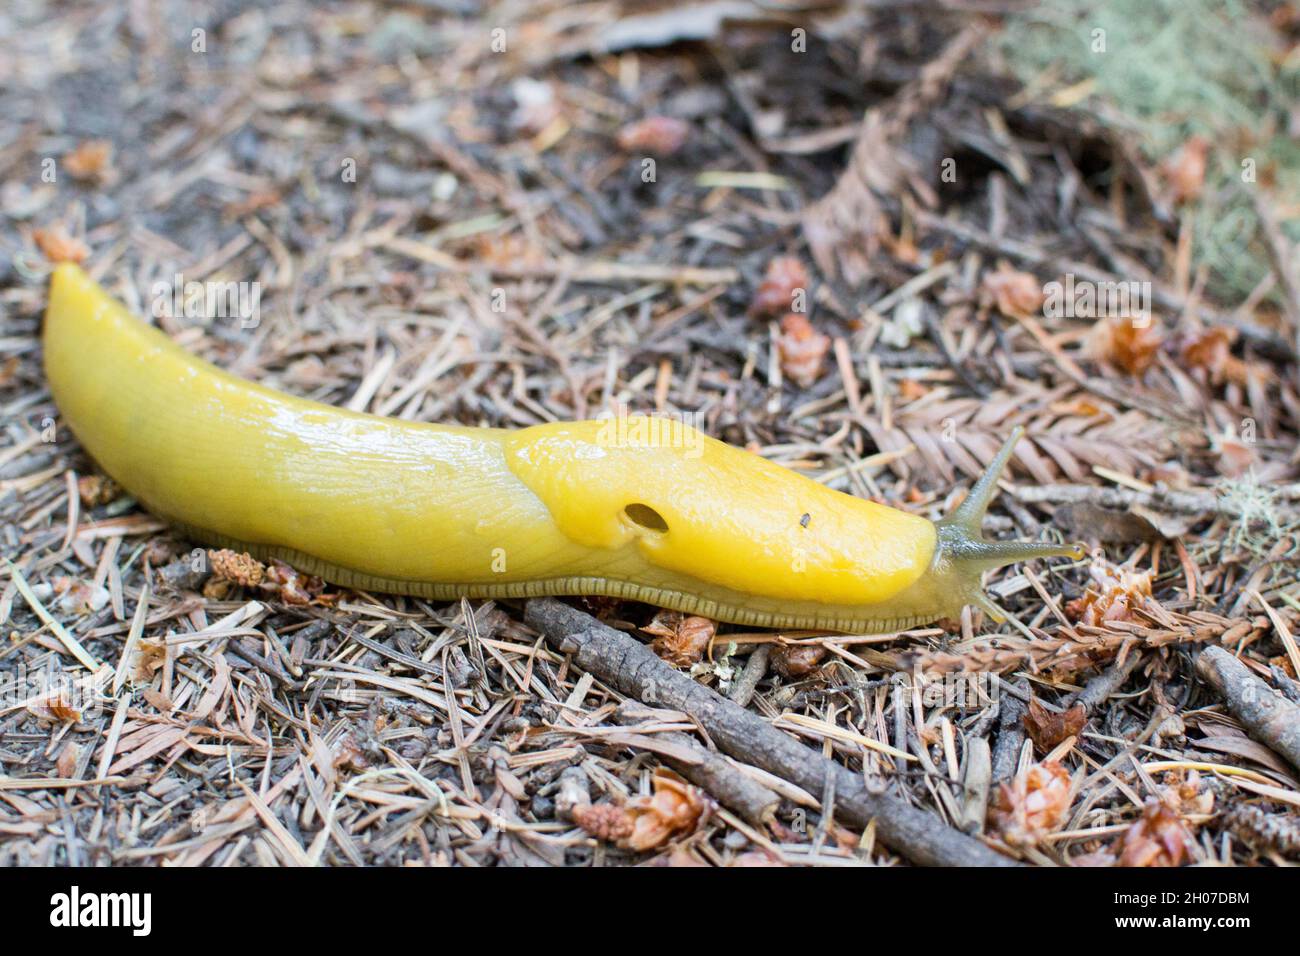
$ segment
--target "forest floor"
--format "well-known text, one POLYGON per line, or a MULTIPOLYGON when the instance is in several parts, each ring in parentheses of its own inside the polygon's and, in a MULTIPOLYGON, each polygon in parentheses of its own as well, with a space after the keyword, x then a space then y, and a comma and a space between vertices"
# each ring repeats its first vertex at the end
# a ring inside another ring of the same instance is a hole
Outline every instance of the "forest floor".
POLYGON ((1289 4, 1096 0, 1077 4, 780 4, 709 0, 680 8, 628 3, 218 3, 199 19, 179 1, 20 4, 0 18, 0 555, 0 864, 848 865, 954 861, 952 846, 1041 865, 1281 864, 1300 855, 1300 650, 1300 461, 1298 435, 1300 19, 1289 4), (988 577, 1006 623, 968 607, 959 619, 885 636, 759 631, 602 599, 564 602, 651 648, 698 687, 673 704, 627 700, 635 676, 580 662, 553 608, 510 601, 441 603, 339 589, 279 567, 251 588, 107 481, 60 420, 41 369, 40 327, 51 260, 78 259, 115 296, 215 365, 292 394, 402 419, 514 427, 630 409, 674 416, 833 487, 935 519, 957 502, 1015 425, 1028 431, 984 528, 989 537, 1086 541, 1089 556, 1013 566, 988 577), (176 279, 256 287, 257 319, 166 309, 176 279), (801 748, 781 761, 728 744, 708 706, 722 696, 801 748), (916 809, 932 815, 936 846, 913 843, 897 820, 916 809), (890 801, 853 807, 830 781, 851 778, 890 801))

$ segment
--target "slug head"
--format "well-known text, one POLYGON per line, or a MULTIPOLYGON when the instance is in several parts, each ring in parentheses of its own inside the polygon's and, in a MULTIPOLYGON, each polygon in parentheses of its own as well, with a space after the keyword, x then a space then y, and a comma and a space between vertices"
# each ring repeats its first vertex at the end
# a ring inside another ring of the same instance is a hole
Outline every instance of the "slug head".
POLYGON ((1082 558, 1087 552, 1082 544, 1062 545, 1045 542, 989 541, 982 537, 982 521, 1016 443, 1024 433, 1023 427, 1017 426, 974 486, 953 512, 936 523, 938 542, 926 584, 932 593, 950 595, 949 602, 956 600, 958 608, 967 602, 978 606, 997 622, 1004 620, 1004 615, 982 590, 981 579, 984 571, 1035 558, 1058 557, 1082 558))

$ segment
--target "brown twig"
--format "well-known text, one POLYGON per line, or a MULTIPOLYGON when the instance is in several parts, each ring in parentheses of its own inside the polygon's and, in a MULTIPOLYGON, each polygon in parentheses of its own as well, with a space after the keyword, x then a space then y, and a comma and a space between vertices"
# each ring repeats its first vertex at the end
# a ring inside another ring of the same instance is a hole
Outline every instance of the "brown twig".
POLYGON ((1224 699, 1229 709, 1255 739, 1282 755, 1293 765, 1300 769, 1300 707, 1274 691, 1266 684, 1252 675, 1249 670, 1228 652, 1219 647, 1210 646, 1203 651, 1197 661, 1197 671, 1224 699))
POLYGON ((572 655, 576 664, 627 695, 643 700, 650 693, 657 703, 683 710, 698 720, 721 750, 818 794, 823 791, 828 775, 834 775, 838 815, 856 826, 866 827, 874 820, 883 843, 919 864, 969 866, 1007 866, 1015 863, 973 839, 943 824, 939 819, 892 796, 869 791, 861 776, 832 762, 768 725, 764 720, 668 666, 638 641, 553 598, 531 599, 524 618, 561 652, 572 655))
MULTIPOLYGON (((698 758, 698 762, 678 761, 665 753, 664 760, 684 777, 707 792, 722 804, 756 825, 764 826, 771 822, 779 804, 778 795, 714 751, 701 747, 689 734, 674 732, 662 732, 655 734, 656 739, 671 743, 688 750, 698 758)), ((615 714, 615 720, 622 724, 635 724, 646 719, 653 719, 656 711, 633 701, 625 701, 615 714)))

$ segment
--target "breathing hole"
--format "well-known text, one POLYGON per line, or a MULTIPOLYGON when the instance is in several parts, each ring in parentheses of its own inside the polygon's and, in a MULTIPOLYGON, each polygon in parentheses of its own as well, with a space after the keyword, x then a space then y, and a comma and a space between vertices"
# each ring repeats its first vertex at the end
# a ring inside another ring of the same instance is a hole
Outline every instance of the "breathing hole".
POLYGON ((654 509, 644 504, 638 503, 632 503, 625 507, 624 512, 630 521, 639 526, 648 530, 660 533, 669 531, 668 525, 664 518, 654 509))

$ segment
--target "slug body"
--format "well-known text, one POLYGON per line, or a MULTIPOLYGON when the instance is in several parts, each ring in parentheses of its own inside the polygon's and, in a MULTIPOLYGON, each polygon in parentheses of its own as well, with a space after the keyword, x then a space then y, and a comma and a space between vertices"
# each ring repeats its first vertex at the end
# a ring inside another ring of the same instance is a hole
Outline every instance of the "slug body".
POLYGON ((983 570, 1026 558, 1079 553, 1056 545, 982 541, 979 523, 1012 447, 1010 441, 957 511, 939 524, 839 492, 677 423, 644 417, 548 424, 513 430, 413 423, 352 412, 292 397, 234 377, 187 353, 111 298, 78 267, 64 264, 54 270, 44 332, 45 369, 50 388, 67 424, 103 469, 153 512, 206 544, 247 551, 262 559, 278 558, 342 586, 434 598, 609 594, 746 625, 858 631, 908 627, 957 613, 966 602, 990 607, 979 585, 983 570))

